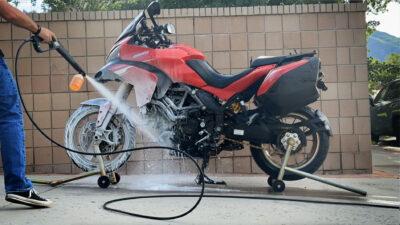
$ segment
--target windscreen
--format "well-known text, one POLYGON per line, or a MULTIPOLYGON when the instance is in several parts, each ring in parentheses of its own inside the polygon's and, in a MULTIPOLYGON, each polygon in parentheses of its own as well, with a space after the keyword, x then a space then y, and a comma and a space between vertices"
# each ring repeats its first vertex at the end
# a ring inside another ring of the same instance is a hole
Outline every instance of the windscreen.
POLYGON ((144 13, 143 11, 139 13, 132 21, 124 30, 118 38, 116 42, 118 42, 125 38, 136 31, 137 27, 137 26, 141 21, 144 17, 144 13))

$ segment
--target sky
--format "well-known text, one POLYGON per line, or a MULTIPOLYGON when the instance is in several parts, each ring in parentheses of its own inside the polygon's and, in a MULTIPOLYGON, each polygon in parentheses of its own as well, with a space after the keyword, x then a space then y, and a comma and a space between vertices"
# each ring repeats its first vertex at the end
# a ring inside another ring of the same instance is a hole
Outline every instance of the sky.
POLYGON ((41 5, 43 1, 44 0, 37 0, 37 2, 36 6, 32 6, 31 1, 29 0, 20 0, 20 2, 18 6, 18 8, 27 12, 31 12, 34 11, 38 12, 42 12, 41 5))
MULTIPOLYGON (((367 21, 373 20, 377 20, 381 22, 380 26, 377 27, 377 30, 388 33, 397 37, 400 37, 400 3, 395 3, 393 2, 388 5, 388 11, 384 13, 382 13, 378 15, 368 14, 367 17, 367 21)), ((29 12, 34 10, 37 12, 41 12, 42 10, 40 6, 42 2, 42 0, 37 0, 37 5, 34 7, 31 5, 30 0, 22 0, 18 8, 22 9, 29 12)))
POLYGON ((388 4, 388 11, 385 13, 377 15, 369 14, 367 16, 367 21, 374 20, 380 21, 381 24, 377 27, 377 30, 382 31, 388 33, 397 37, 400 37, 400 3, 396 3, 392 2, 388 4))

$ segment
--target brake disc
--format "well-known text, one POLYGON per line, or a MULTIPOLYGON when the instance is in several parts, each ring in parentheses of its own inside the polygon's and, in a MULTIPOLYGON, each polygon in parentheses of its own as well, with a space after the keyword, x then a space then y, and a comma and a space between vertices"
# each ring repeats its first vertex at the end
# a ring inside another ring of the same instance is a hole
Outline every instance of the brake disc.
MULTIPOLYGON (((99 147, 101 152, 105 153, 106 152, 113 152, 120 143, 122 137, 120 128, 116 126, 112 123, 110 123, 107 128, 109 128, 101 133, 103 134, 99 136, 101 141, 99 147)), ((95 135, 96 131, 96 123, 94 122, 89 122, 85 124, 85 125, 81 130, 79 139, 81 147, 85 149, 89 149, 91 145, 95 135)))

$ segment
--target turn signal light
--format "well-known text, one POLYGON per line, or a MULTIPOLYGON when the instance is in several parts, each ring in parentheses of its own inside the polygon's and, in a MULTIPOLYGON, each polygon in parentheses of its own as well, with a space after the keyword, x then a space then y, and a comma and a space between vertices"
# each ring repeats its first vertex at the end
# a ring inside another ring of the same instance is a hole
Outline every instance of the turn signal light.
POLYGON ((70 90, 75 91, 79 91, 82 87, 84 83, 84 79, 83 75, 79 74, 75 74, 77 75, 74 75, 69 85, 70 90))

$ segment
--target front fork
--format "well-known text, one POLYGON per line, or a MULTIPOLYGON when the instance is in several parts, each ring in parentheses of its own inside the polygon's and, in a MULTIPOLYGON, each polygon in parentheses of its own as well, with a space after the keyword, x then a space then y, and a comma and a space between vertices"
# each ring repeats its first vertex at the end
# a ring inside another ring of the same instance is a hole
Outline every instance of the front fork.
MULTIPOLYGON (((111 101, 106 101, 108 102, 100 106, 99 112, 96 124, 96 129, 93 144, 93 146, 95 153, 101 153, 99 146, 102 141, 109 138, 104 136, 107 134, 106 130, 108 125, 113 117, 118 111, 118 107, 115 105, 113 105, 111 101)), ((133 86, 128 83, 123 83, 119 88, 115 96, 116 101, 121 102, 125 102, 132 90, 133 86)), ((99 169, 102 176, 106 176, 107 174, 105 169, 103 157, 101 156, 97 156, 99 163, 99 169)), ((112 179, 116 179, 114 173, 112 179)), ((108 157, 110 156, 105 156, 108 157)))

